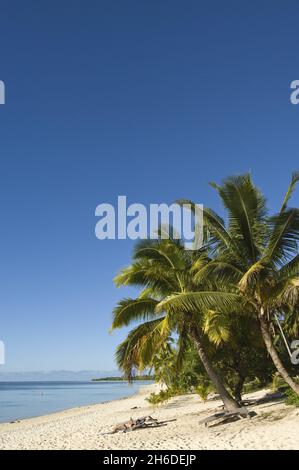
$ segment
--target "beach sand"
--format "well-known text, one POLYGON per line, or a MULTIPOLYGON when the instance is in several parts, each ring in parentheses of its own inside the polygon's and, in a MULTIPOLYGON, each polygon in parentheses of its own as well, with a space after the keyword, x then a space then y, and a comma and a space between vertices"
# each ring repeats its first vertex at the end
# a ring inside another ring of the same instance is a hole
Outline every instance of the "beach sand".
MULTIPOLYGON (((26 419, 19 422, 0 424, 0 449, 103 449, 107 450, 126 449, 166 450, 237 449, 299 449, 299 409, 285 405, 279 400, 251 407, 258 416, 208 428, 198 422, 213 413, 221 403, 218 399, 202 403, 197 395, 186 395, 177 397, 158 407, 151 406, 145 399, 151 391, 157 389, 157 385, 143 386, 138 394, 127 398, 106 403, 76 408, 36 418, 26 419), (149 415, 164 421, 176 419, 159 428, 137 430, 133 432, 109 435, 101 435, 111 430, 112 426, 131 417, 136 418, 149 415)), ((246 395, 250 399, 263 397, 266 390, 246 395)))

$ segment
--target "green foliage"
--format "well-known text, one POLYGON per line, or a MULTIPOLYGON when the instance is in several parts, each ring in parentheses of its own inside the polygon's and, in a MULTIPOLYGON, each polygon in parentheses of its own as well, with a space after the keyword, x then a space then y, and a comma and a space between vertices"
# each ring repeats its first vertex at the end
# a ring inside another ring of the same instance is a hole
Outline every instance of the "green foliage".
POLYGON ((207 378, 203 377, 199 380, 199 381, 198 385, 195 387, 195 391, 200 397, 203 402, 205 402, 207 399, 210 393, 215 392, 215 390, 211 383, 207 378))
POLYGON ((287 390, 288 386, 287 384, 283 379, 278 373, 275 373, 273 376, 272 380, 271 387, 274 391, 283 391, 285 392, 287 390))
POLYGON ((299 407, 299 397, 292 389, 288 388, 286 391, 286 394, 287 398, 285 402, 288 405, 292 405, 298 407, 299 407))
POLYGON ((265 387, 266 384, 262 382, 260 378, 257 377, 252 380, 244 384, 243 389, 243 393, 251 393, 260 390, 265 387))
POLYGON ((151 393, 149 397, 145 399, 152 405, 157 405, 163 403, 168 400, 176 396, 186 393, 184 390, 178 388, 172 387, 171 387, 156 393, 151 393))
MULTIPOLYGON (((274 347, 281 358, 281 366, 287 364, 284 374, 294 375, 294 369, 285 357, 285 347, 278 338, 279 331, 275 322, 275 315, 279 315, 287 336, 299 331, 299 257, 298 253, 299 231, 299 209, 287 207, 299 178, 299 174, 294 174, 278 213, 270 217, 264 196, 254 184, 250 174, 227 178, 221 185, 213 184, 223 203, 227 216, 225 221, 210 209, 204 208, 204 248, 196 251, 186 251, 180 241, 172 239, 144 240, 137 244, 133 254, 131 265, 121 271, 115 279, 116 286, 133 286, 141 290, 137 298, 127 298, 120 301, 113 312, 112 329, 133 325, 132 329, 116 350, 116 359, 119 367, 129 379, 144 370, 154 370, 157 381, 166 385, 166 390, 151 396, 152 403, 162 401, 180 392, 196 391, 203 399, 207 397, 211 382, 198 356, 204 350, 204 362, 214 368, 223 384, 237 400, 241 400, 242 392, 255 390, 270 382, 276 368, 270 358, 274 347), (193 343, 196 339, 197 353, 193 343)), ((276 356, 274 363, 280 362, 276 356)))
MULTIPOLYGON (((92 382, 112 381, 123 381, 125 380, 124 377, 118 376, 110 376, 112 377, 107 376, 109 377, 94 378, 93 377, 92 382)), ((145 374, 143 375, 137 375, 133 377, 134 381, 154 381, 155 379, 156 378, 152 375, 149 375, 145 374)))
MULTIPOLYGON (((285 404, 294 406, 299 407, 299 397, 289 386, 276 372, 273 377, 271 388, 275 391, 281 391, 286 398, 285 403, 285 404)), ((295 377, 294 381, 299 384, 299 377, 295 377)))

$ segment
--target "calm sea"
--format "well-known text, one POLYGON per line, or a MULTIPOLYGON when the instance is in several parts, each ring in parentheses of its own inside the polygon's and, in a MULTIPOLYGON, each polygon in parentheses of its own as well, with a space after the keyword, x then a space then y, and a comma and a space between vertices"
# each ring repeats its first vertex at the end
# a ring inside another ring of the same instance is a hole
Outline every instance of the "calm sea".
POLYGON ((25 418, 38 416, 74 407, 108 401, 129 396, 138 391, 141 386, 151 383, 145 381, 137 382, 132 385, 122 382, 56 382, 0 382, 0 422, 7 422, 25 418))

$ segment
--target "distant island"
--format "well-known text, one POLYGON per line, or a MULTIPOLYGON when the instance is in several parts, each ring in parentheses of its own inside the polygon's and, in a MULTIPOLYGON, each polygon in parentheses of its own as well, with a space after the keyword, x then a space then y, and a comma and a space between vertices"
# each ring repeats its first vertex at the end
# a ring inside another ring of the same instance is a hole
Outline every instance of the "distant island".
POLYGON ((103 370, 96 369, 84 370, 54 370, 27 371, 23 372, 19 371, 2 371, 2 368, 0 366, 0 382, 22 382, 26 381, 30 382, 34 382, 67 381, 81 381, 90 382, 93 377, 99 377, 116 376, 120 374, 120 371, 117 369, 103 370))
MULTIPOLYGON (((119 376, 111 376, 113 377, 109 377, 93 378, 92 380, 93 382, 108 381, 125 381, 127 380, 123 377, 119 376)), ((155 380, 154 376, 148 375, 142 375, 138 376, 133 377, 133 381, 153 381, 155 380)))

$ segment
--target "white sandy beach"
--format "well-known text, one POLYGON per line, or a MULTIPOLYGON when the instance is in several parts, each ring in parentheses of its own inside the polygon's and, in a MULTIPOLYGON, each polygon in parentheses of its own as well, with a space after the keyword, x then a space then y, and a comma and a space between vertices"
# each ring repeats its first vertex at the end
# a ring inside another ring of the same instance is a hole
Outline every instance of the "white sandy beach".
MULTIPOLYGON (((125 449, 169 450, 234 449, 299 449, 299 409, 285 405, 279 400, 249 408, 256 412, 258 416, 206 429, 199 421, 214 412, 221 403, 217 400, 201 403, 197 395, 188 395, 177 397, 158 407, 152 407, 145 399, 157 385, 143 386, 139 393, 131 397, 107 403, 76 408, 45 416, 23 420, 15 423, 0 424, 0 449, 104 449, 108 450, 125 449), (133 432, 109 435, 101 435, 109 430, 117 423, 128 420, 131 416, 137 418, 148 414, 163 421, 177 419, 160 428, 137 430, 133 432)), ((256 398, 264 395, 265 391, 248 394, 246 398, 256 398)))

